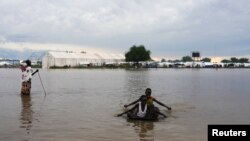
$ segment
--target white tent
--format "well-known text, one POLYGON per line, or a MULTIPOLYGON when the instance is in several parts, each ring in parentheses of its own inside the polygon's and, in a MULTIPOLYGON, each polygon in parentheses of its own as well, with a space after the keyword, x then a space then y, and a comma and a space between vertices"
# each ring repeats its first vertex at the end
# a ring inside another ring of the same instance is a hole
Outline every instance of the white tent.
POLYGON ((246 67, 250 68, 250 63, 244 63, 244 67, 246 67))
POLYGON ((10 63, 3 61, 4 62, 0 62, 0 66, 11 65, 10 63))
POLYGON ((157 67, 162 68, 168 68, 174 65, 173 63, 169 62, 159 62, 157 65, 157 67))
POLYGON ((187 67, 193 67, 194 66, 194 62, 184 62, 184 66, 187 67))
POLYGON ((204 62, 203 65, 203 67, 208 68, 212 68, 214 65, 214 63, 210 62, 204 62))
POLYGON ((121 55, 110 54, 96 53, 69 52, 60 52, 50 51, 46 53, 46 54, 43 58, 43 68, 49 68, 54 66, 57 67, 63 67, 65 66, 72 67, 84 65, 88 65, 90 64, 94 66, 99 66, 103 64, 115 63, 122 62, 125 60, 125 57, 121 55))

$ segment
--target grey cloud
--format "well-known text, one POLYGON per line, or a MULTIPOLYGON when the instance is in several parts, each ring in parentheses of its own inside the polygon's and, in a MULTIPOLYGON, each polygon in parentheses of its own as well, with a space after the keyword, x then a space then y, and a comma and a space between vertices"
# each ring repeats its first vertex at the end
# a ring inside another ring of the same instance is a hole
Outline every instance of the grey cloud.
POLYGON ((11 41, 17 41, 34 42, 78 44, 81 45, 96 46, 110 50, 116 49, 125 52, 128 48, 134 44, 143 44, 152 51, 154 55, 166 56, 183 55, 188 53, 193 50, 200 50, 206 55, 230 55, 234 53, 240 55, 250 54, 249 49, 249 43, 250 5, 247 0, 199 0, 184 0, 180 1, 172 0, 159 0, 155 1, 147 0, 136 0, 132 1, 114 0, 107 1, 93 0, 89 1, 85 0, 59 0, 10 0, 0 2, 0 35, 11 41))

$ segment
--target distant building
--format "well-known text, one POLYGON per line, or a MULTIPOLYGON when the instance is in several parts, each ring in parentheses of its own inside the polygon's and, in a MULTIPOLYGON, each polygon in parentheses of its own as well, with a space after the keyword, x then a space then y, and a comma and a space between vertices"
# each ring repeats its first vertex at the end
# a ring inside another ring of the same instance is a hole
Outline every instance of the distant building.
POLYGON ((69 67, 88 66, 100 66, 108 64, 113 64, 115 65, 125 61, 125 56, 120 54, 112 54, 100 53, 96 53, 76 52, 67 52, 69 51, 62 52, 50 51, 46 53, 42 60, 42 68, 61 67, 65 67, 65 66, 69 67))
POLYGON ((0 61, 0 66, 9 66, 12 65, 8 62, 4 61, 0 61))
POLYGON ((13 59, 1 58, 0 59, 0 67, 15 67, 19 66, 20 62, 20 60, 13 59))
POLYGON ((220 63, 223 59, 220 57, 211 57, 211 62, 214 63, 220 63))

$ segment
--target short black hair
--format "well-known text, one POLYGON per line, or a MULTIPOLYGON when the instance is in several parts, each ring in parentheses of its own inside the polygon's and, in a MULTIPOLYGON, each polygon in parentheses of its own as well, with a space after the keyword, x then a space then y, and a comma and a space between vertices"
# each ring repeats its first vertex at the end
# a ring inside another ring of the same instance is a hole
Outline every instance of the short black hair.
POLYGON ((151 88, 146 88, 146 91, 152 91, 151 88))
POLYGON ((144 95, 142 95, 140 99, 142 101, 147 101, 147 97, 144 95))
POLYGON ((31 66, 31 61, 29 60, 24 61, 26 62, 27 66, 31 66))

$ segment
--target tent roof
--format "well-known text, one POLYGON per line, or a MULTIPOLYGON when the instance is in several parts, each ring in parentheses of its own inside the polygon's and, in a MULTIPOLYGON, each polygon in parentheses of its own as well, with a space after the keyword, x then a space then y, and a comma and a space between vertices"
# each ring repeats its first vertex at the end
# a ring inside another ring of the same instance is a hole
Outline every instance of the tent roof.
POLYGON ((77 59, 125 59, 124 55, 119 54, 115 54, 101 53, 88 53, 72 52, 57 52, 49 51, 48 54, 49 54, 55 58, 60 58, 77 59))

